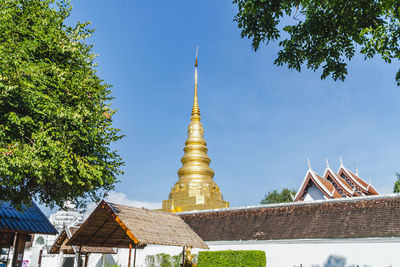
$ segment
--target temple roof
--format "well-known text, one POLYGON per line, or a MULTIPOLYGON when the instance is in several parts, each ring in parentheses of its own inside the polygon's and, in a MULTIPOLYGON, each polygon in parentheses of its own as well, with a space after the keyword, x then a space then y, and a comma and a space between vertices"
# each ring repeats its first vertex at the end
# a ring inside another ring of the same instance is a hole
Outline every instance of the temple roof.
POLYGON ((178 213, 181 218, 205 241, 258 240, 324 239, 353 238, 400 237, 400 226, 398 222, 400 218, 400 194, 370 196, 313 201, 309 202, 295 202, 216 210, 178 213))
POLYGON ((306 192, 306 191, 310 184, 314 184, 325 196, 327 199, 336 198, 340 198, 342 197, 339 193, 335 188, 332 183, 327 180, 327 179, 320 176, 311 169, 309 169, 303 181, 301 186, 296 195, 294 199, 294 201, 299 201, 303 197, 303 193, 306 192))
POLYGON ((309 169, 294 198, 294 201, 303 201, 307 195, 310 186, 314 185, 322 192, 326 199, 349 197, 358 197, 364 195, 380 195, 371 184, 366 182, 357 175, 350 171, 344 166, 341 160, 341 165, 337 173, 330 168, 327 160, 327 166, 324 172, 323 178, 311 169, 310 163, 309 165, 309 169))

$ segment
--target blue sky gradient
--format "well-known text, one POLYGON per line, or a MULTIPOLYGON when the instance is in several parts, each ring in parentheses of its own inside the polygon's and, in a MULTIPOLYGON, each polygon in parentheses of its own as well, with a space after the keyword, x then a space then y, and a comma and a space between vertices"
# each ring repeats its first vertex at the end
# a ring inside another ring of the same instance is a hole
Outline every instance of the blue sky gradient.
POLYGON ((330 160, 330 165, 336 170, 339 165, 339 156, 343 157, 344 164, 351 170, 357 164, 361 177, 372 182, 379 193, 391 193, 395 179, 395 173, 400 171, 399 106, 400 88, 396 87, 394 77, 399 64, 386 64, 380 59, 366 60, 357 55, 349 65, 349 74, 345 82, 334 82, 331 78, 320 80, 321 71, 313 72, 305 69, 300 73, 273 64, 278 48, 276 43, 263 46, 256 52, 251 50, 250 40, 240 39, 240 32, 233 20, 237 8, 229 1, 133 1, 73 0, 73 13, 68 22, 91 21, 96 31, 89 41, 94 44, 94 50, 98 55, 98 74, 108 83, 113 84, 113 105, 118 111, 114 117, 114 126, 121 129, 126 138, 114 145, 127 163, 115 191, 126 194, 129 199, 150 202, 160 202, 167 198, 171 188, 178 178, 176 173, 180 165, 192 103, 195 47, 199 45, 199 102, 212 166, 216 173, 214 180, 220 187, 225 199, 233 206, 257 205, 266 192, 286 187, 298 189, 307 169, 306 158, 310 158, 313 169, 322 175, 325 168, 325 156, 330 160))

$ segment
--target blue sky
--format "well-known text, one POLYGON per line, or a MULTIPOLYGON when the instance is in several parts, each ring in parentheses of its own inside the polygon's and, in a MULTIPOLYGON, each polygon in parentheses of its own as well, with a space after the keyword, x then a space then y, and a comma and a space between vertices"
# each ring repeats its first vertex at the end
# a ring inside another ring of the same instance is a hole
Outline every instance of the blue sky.
POLYGON ((335 82, 330 79, 320 80, 320 71, 314 72, 306 70, 300 73, 272 65, 277 51, 277 44, 273 43, 255 52, 251 50, 250 41, 240 38, 240 32, 233 20, 236 10, 231 1, 128 1, 72 0, 74 9, 68 23, 90 21, 97 30, 89 41, 94 44, 94 50, 98 55, 98 74, 108 83, 113 84, 113 105, 118 111, 114 117, 114 125, 127 136, 115 145, 127 164, 115 190, 130 200, 157 203, 167 198, 171 187, 178 179, 176 172, 180 167, 192 103, 195 47, 199 45, 199 101, 212 167, 216 174, 214 179, 221 189, 225 199, 233 206, 257 205, 267 191, 287 187, 297 189, 306 173, 308 156, 314 170, 323 175, 327 156, 332 167, 339 168, 339 155, 350 170, 357 164, 360 176, 373 184, 380 193, 391 193, 396 172, 400 171, 399 108, 400 88, 396 87, 394 77, 398 66, 385 64, 379 59, 364 61, 361 56, 355 57, 349 66, 349 74, 345 82, 335 82))

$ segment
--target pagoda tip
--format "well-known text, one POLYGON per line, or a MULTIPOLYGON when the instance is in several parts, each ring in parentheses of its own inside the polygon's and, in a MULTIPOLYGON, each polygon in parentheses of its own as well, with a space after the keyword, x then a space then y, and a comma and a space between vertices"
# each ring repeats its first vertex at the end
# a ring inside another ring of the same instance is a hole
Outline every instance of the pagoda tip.
POLYGON ((198 61, 197 63, 198 53, 198 48, 200 47, 196 46, 196 56, 195 67, 198 67, 198 61))

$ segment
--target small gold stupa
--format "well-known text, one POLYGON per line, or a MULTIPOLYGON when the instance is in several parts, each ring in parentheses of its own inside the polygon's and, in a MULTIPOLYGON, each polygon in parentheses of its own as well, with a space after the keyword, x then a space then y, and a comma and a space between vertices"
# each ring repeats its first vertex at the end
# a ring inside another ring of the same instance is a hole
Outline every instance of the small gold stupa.
POLYGON ((196 51, 195 74, 194 101, 191 116, 191 121, 188 128, 188 137, 185 143, 184 152, 185 153, 181 160, 182 166, 178 171, 179 179, 171 189, 168 200, 163 200, 162 207, 162 211, 175 212, 210 209, 217 209, 229 207, 229 202, 224 201, 218 185, 213 180, 214 172, 209 166, 211 161, 207 154, 208 149, 206 145, 206 141, 203 137, 204 129, 201 122, 197 91, 197 49, 196 51))

